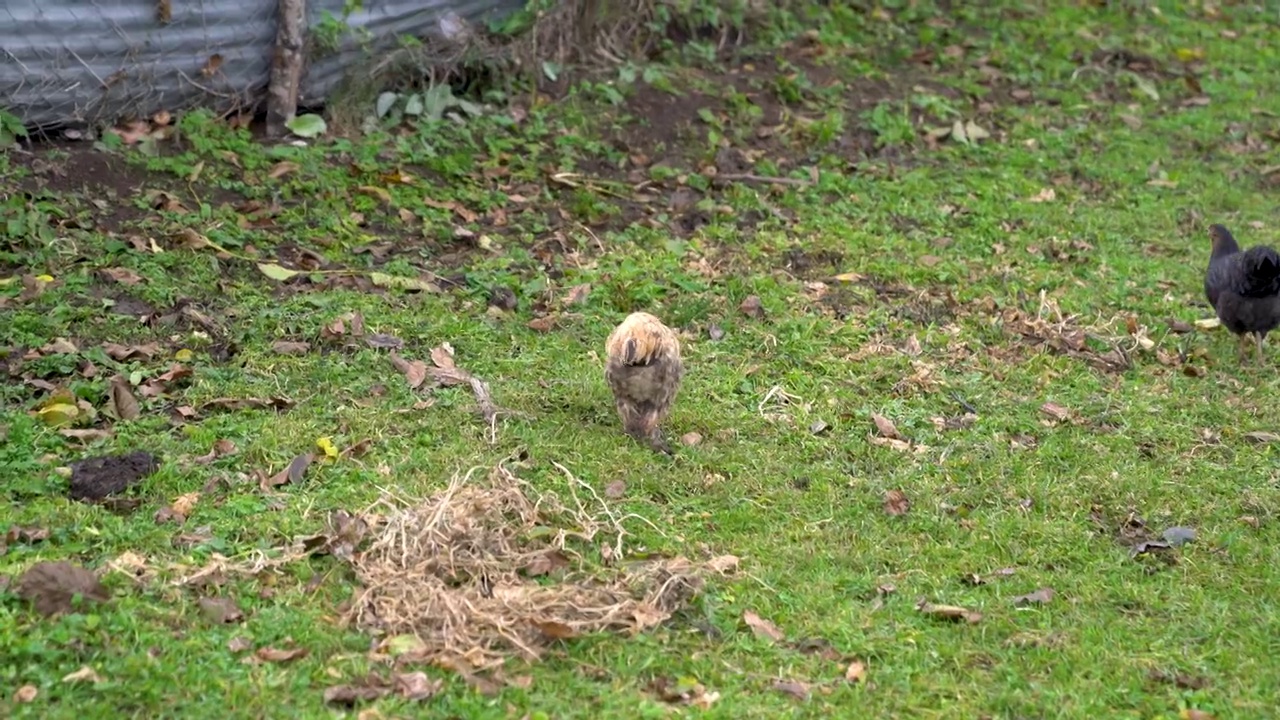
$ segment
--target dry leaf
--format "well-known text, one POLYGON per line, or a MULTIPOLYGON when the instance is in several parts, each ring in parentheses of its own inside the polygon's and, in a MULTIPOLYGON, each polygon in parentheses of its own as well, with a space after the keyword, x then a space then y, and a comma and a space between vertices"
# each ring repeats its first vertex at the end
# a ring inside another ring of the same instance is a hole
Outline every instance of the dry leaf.
POLYGON ((403 373, 409 385, 410 389, 416 389, 422 385, 425 381, 427 376, 427 366, 425 362, 416 360, 411 361, 405 360, 393 351, 390 356, 392 362, 396 369, 403 373))
POLYGON ((13 698, 15 703, 22 704, 33 702, 36 698, 38 694, 38 689, 33 685, 28 684, 21 687, 15 692, 13 698))
POLYGON ((278 649, 271 647, 259 648, 255 653, 255 657, 264 662, 281 663, 285 663, 305 656, 310 652, 305 648, 278 649))
POLYGON ((1029 198, 1028 197, 1029 202, 1038 203, 1049 202, 1056 199, 1056 191, 1052 188, 1044 188, 1035 195, 1029 198))
POLYGON ((742 618, 755 634, 756 636, 776 642, 780 642, 784 640, 785 636, 781 630, 771 622, 762 618, 753 611, 748 610, 743 613, 742 618))
POLYGON ((532 623, 546 637, 552 639, 567 639, 576 637, 578 633, 571 627, 563 623, 552 621, 541 621, 532 623))
POLYGON ((1280 434, 1264 431, 1251 431, 1243 434, 1244 439, 1257 444, 1268 444, 1280 442, 1280 434))
POLYGON ((616 480, 611 482, 605 487, 604 492, 605 497, 609 499, 618 499, 624 496, 626 492, 626 483, 621 480, 616 480))
POLYGON ((583 284, 573 287, 562 302, 563 307, 568 307, 585 303, 589 295, 591 288, 591 284, 583 284))
POLYGON ((452 369, 456 367, 454 357, 453 348, 446 343, 431 350, 430 355, 432 361, 438 368, 447 369, 452 369))
POLYGON ((733 555, 725 555, 714 558, 706 563, 706 568, 711 571, 721 574, 725 574, 736 570, 740 562, 740 558, 733 555))
POLYGON ((1015 606, 1024 606, 1034 604, 1044 604, 1050 602, 1055 595, 1055 591, 1049 587, 1043 587, 1025 595, 1014 597, 1013 602, 1015 606))
POLYGON ((983 618, 981 613, 957 606, 935 604, 922 600, 917 605, 917 609, 924 614, 941 619, 953 621, 962 621, 972 624, 979 622, 983 618))
POLYGON ((314 460, 314 455, 310 453, 305 453, 295 457, 285 469, 263 481, 263 487, 274 487, 290 483, 296 484, 300 482, 306 470, 314 460))
POLYGON ((808 684, 793 680, 775 680, 772 684, 772 689, 778 692, 789 695, 801 700, 808 699, 810 692, 808 684))
POLYGON ((874 412, 871 417, 879 434, 884 438, 895 439, 903 439, 893 422, 887 418, 874 412))
POLYGON ((864 663, 855 660, 847 666, 844 676, 846 681, 853 683, 862 682, 866 677, 866 668, 864 663))
POLYGON ((883 507, 886 513, 891 516, 898 516, 906 514, 910 508, 910 501, 903 491, 895 489, 887 491, 884 496, 883 507))
POLYGON ((688 446, 695 446, 701 443, 704 437, 699 433, 695 431, 692 431, 681 436, 680 440, 683 445, 688 446))
POLYGON ((1040 411, 1047 416, 1058 422, 1069 420, 1071 416, 1071 411, 1063 406, 1050 402, 1046 402, 1040 407, 1040 411))
POLYGON ((109 408, 114 416, 121 420, 130 421, 137 419, 140 415, 139 403, 133 395, 127 378, 122 375, 118 374, 111 378, 109 389, 109 408))
POLYGON ((765 313, 759 296, 755 295, 751 295, 744 299, 740 304, 739 309, 743 314, 755 319, 759 319, 763 318, 765 313))
POLYGON ((286 175, 301 169, 299 164, 289 161, 282 161, 275 164, 268 172, 268 177, 272 179, 278 179, 286 175))
POLYGON ((144 278, 134 271, 126 268, 118 267, 100 269, 100 273, 113 281, 129 285, 135 285, 142 282, 144 278))
POLYGON ((283 355, 302 355, 307 353, 310 349, 310 343, 303 341, 297 341, 277 340, 272 345, 273 352, 283 355))
POLYGON ((104 681, 90 666, 84 666, 78 670, 63 677, 61 682, 90 682, 96 684, 104 681))
POLYGON ((229 598, 222 598, 200 597, 199 602, 200 609, 210 621, 216 624, 229 624, 239 622, 245 617, 235 601, 229 598))
POLYGON ((543 317, 532 319, 527 324, 528 328, 537 332, 547 332, 554 328, 556 321, 555 316, 548 315, 543 317))

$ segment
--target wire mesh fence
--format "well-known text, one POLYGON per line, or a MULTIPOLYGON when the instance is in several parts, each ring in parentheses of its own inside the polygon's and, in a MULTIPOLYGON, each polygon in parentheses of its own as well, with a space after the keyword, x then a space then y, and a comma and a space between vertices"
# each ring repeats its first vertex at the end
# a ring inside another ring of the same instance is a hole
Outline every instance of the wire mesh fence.
MULTIPOLYGON (((264 96, 277 31, 277 0, 9 0, 0 3, 0 108, 35 126, 110 122, 124 118, 143 118, 161 110, 175 112, 203 106, 220 112, 258 107, 264 96)), ((299 102, 320 101, 344 78, 344 74, 375 51, 391 47, 406 37, 425 38, 452 16, 475 22, 489 14, 519 8, 521 0, 309 0, 307 10, 311 44, 299 102)))

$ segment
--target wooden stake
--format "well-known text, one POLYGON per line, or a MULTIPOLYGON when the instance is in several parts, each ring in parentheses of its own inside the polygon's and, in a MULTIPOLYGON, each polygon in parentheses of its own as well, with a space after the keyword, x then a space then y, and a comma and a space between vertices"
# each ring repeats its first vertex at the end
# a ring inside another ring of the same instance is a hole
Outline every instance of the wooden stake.
POLYGON ((268 90, 267 119, 267 134, 275 138, 282 137, 287 131, 286 124, 295 117, 304 60, 304 38, 306 10, 305 0, 278 0, 278 26, 277 39, 272 61, 268 90))

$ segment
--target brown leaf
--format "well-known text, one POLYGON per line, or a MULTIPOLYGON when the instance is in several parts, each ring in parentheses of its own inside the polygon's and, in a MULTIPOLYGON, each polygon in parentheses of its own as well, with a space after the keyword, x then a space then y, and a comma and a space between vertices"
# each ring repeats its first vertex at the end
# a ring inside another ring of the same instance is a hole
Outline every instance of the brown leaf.
POLYGON ((548 550, 533 557, 523 568, 526 575, 533 577, 543 576, 569 566, 570 562, 568 558, 557 550, 548 550))
POLYGON ((744 299, 740 304, 739 311, 751 318, 760 319, 764 317, 765 313, 759 296, 755 295, 751 295, 744 299))
POLYGON ((16 594, 31 603, 40 614, 47 616, 73 612, 79 607, 74 600, 78 597, 84 604, 106 601, 111 596, 94 573, 82 567, 66 562, 53 562, 45 561, 34 564, 19 577, 14 585, 16 594))
POLYGON ((579 634, 574 628, 563 623, 552 621, 534 621, 532 624, 546 637, 552 639, 567 639, 575 637, 579 634))
POLYGON ((80 669, 67 675, 62 678, 62 682, 90 682, 95 684, 103 682, 103 679, 98 675, 94 669, 88 666, 82 666, 80 669))
POLYGON ((103 268, 99 272, 109 279, 119 283, 130 285, 137 285, 145 279, 133 270, 121 267, 103 268))
POLYGON ((306 354, 310 349, 310 343, 303 341, 297 341, 277 340, 272 345, 272 351, 278 354, 294 356, 306 354))
POLYGON ((252 646, 252 641, 245 637, 241 636, 237 636, 228 641, 226 644, 228 651, 232 653, 238 653, 250 649, 252 646))
POLYGON ((918 262, 924 267, 928 268, 936 266, 942 259, 933 255, 925 255, 918 258, 918 262))
POLYGON ((810 689, 807 684, 794 680, 775 680, 772 684, 772 689, 778 692, 792 696, 800 700, 807 700, 810 694, 810 689))
POLYGON ((884 496, 883 505, 884 511, 891 516, 900 516, 905 514, 909 511, 911 503, 909 499, 903 491, 895 489, 886 492, 884 496))
POLYGON ((233 599, 222 597, 201 597, 198 602, 202 612, 213 624, 230 624, 239 622, 244 619, 243 613, 233 599))
POLYGON ((581 284, 572 288, 562 302, 563 307, 569 307, 585 303, 591 290, 591 284, 581 284))
POLYGON ((372 348, 377 349, 389 349, 394 350, 402 348, 404 343, 400 338, 391 335, 380 333, 375 333, 365 338, 366 344, 372 348))
POLYGON ((345 684, 328 688, 323 692, 323 699, 326 704, 344 707, 353 707, 362 702, 369 702, 391 694, 391 688, 377 685, 355 685, 345 684))
POLYGON ((28 684, 20 687, 14 694, 13 699, 16 704, 25 704, 33 702, 38 695, 38 689, 33 685, 28 684))
POLYGON ((84 442, 90 442, 100 440, 108 439, 113 436, 111 430, 99 429, 61 429, 57 431, 60 436, 84 442))
POLYGON ((354 458, 359 458, 368 453, 372 445, 372 438, 365 438, 353 444, 341 451, 339 458, 351 457, 354 458))
POLYGON ((694 431, 690 431, 680 436, 680 444, 689 447, 694 447, 692 446, 702 444, 702 433, 694 431))
POLYGON ((1271 444, 1280 442, 1280 434, 1264 431, 1252 431, 1242 434, 1245 439, 1256 444, 1271 444))
POLYGON ((917 605, 917 609, 921 612, 932 617, 957 622, 961 621, 972 624, 980 622, 983 617, 981 613, 957 606, 936 604, 921 600, 917 605))
POLYGON ((64 338, 56 338, 56 339, 40 348, 40 352, 45 355, 56 354, 74 354, 80 352, 75 344, 64 338))
POLYGON ((1210 682, 1205 678, 1178 672, 1172 672, 1156 669, 1152 669, 1148 674, 1149 679, 1156 682, 1171 684, 1182 689, 1197 690, 1207 688, 1210 682))
POLYGON ((548 332, 554 328, 556 323, 556 316, 549 315, 531 320, 526 324, 528 328, 537 332, 548 332))
POLYGON ((605 497, 609 499, 618 499, 623 497, 626 493, 626 483, 622 480, 614 480, 607 485, 604 490, 605 497))
POLYGON ((288 161, 282 161, 275 164, 268 172, 268 177, 272 179, 279 179, 287 175, 300 169, 300 165, 294 162, 288 161))
POLYGON ((299 658, 305 657, 310 651, 306 648, 301 648, 279 649, 272 647, 264 647, 258 649, 255 653, 255 657, 264 662, 281 663, 286 663, 299 658))
POLYGON ((296 484, 300 482, 305 472, 314 459, 314 455, 310 453, 305 453, 295 457, 288 466, 275 475, 263 480, 263 487, 275 487, 289 483, 296 484))
POLYGON ((156 378, 158 380, 167 383, 190 377, 193 373, 192 369, 176 363, 171 365, 167 371, 156 378))
POLYGON ((443 680, 429 678, 423 671, 393 675, 393 682, 395 691, 407 700, 424 700, 435 696, 443 687, 443 680))
POLYGON ((131 391, 128 379, 122 375, 118 374, 111 378, 109 389, 109 409, 116 418, 126 421, 136 420, 140 415, 140 410, 138 402, 131 391))
POLYGON ((234 411, 248 409, 266 409, 283 410, 291 407, 295 403, 288 398, 278 397, 271 398, 221 398, 208 401, 200 406, 200 411, 215 410, 225 410, 234 411))
POLYGON ((877 413, 872 413, 872 419, 878 433, 885 438, 902 440, 903 438, 892 421, 884 416, 877 413))
POLYGON ((846 681, 853 683, 862 682, 866 677, 866 668, 864 663, 855 660, 848 665, 844 675, 846 681))
POLYGON ((1052 402, 1046 402, 1040 408, 1040 412, 1056 421, 1061 422, 1069 420, 1071 416, 1071 411, 1067 408, 1052 402))
POLYGON ((454 359, 452 347, 446 344, 432 349, 430 353, 431 360, 438 368, 447 369, 452 369, 456 367, 454 359))
POLYGON ((233 441, 226 439, 220 439, 215 441, 210 451, 205 455, 193 459, 193 462, 201 465, 210 463, 216 459, 235 453, 237 448, 233 441))
POLYGON ((756 636, 776 642, 782 642, 785 638, 784 633, 775 625, 771 622, 761 617, 753 611, 749 610, 743 612, 742 620, 752 629, 756 636))
POLYGON ((409 385, 410 389, 416 389, 422 385, 425 381, 427 376, 427 367, 426 363, 418 360, 409 361, 402 358, 393 351, 390 356, 391 361, 398 371, 404 374, 409 385))
POLYGON ((1015 606, 1024 606, 1034 604, 1044 604, 1049 602, 1053 599, 1055 592, 1051 587, 1043 587, 1030 593, 1016 597, 1012 600, 1015 606))
POLYGON ((109 357, 122 362, 133 359, 150 360, 160 352, 159 344, 155 342, 132 346, 128 346, 107 342, 102 345, 102 349, 109 357))
POLYGON ((714 558, 708 561, 705 566, 710 571, 723 575, 736 570, 740 562, 740 558, 733 555, 722 555, 714 558))
POLYGON ((50 533, 47 528, 29 527, 24 527, 16 525, 12 525, 3 536, 3 540, 0 544, 1 549, 7 544, 33 544, 48 539, 50 533))

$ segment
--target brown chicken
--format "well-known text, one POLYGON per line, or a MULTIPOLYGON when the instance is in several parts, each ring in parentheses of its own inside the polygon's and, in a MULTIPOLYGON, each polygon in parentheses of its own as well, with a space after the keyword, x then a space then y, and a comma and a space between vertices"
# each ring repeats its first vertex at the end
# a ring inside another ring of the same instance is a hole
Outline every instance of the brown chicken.
POLYGON ((642 311, 628 316, 607 338, 605 377, 614 394, 616 408, 626 433, 657 451, 671 455, 671 448, 658 427, 668 414, 682 379, 684 370, 680 353, 680 345, 676 334, 656 317, 642 311))
MULTIPOLYGON (((1242 251, 1229 230, 1221 224, 1210 226, 1211 253, 1204 284, 1206 296, 1223 326, 1243 340, 1250 334, 1254 335, 1257 361, 1261 363, 1266 335, 1280 325, 1280 255, 1271 247, 1260 245, 1242 251)), ((1240 349, 1242 361, 1245 353, 1243 342, 1240 349)))

